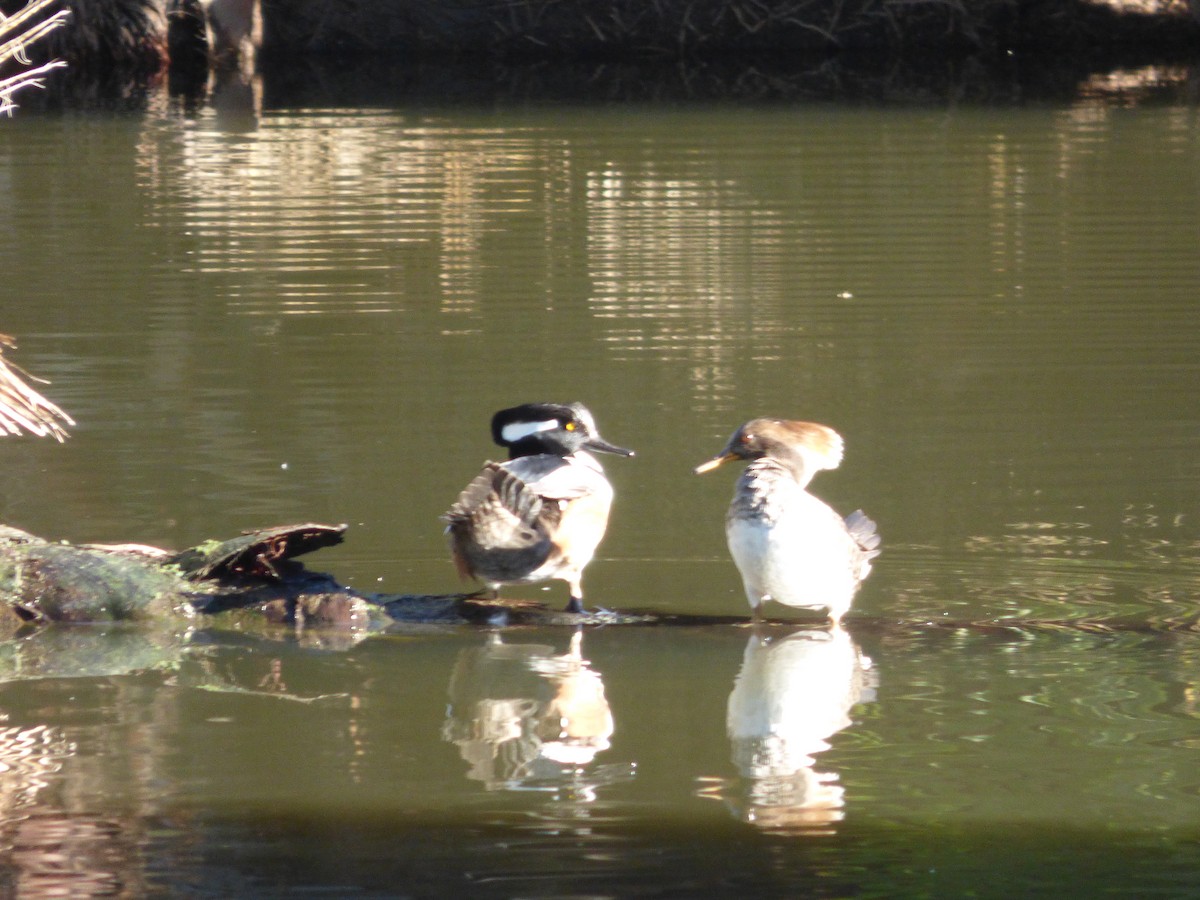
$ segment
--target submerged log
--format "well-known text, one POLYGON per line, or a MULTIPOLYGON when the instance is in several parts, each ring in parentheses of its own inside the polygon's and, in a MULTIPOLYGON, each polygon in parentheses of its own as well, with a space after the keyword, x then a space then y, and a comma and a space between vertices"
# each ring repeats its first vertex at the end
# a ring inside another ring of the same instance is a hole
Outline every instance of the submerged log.
MULTIPOLYGON (((32 626, 50 623, 158 623, 177 631, 210 624, 241 628, 284 625, 335 641, 398 627, 475 624, 490 626, 606 625, 749 626, 748 615, 713 615, 596 609, 574 614, 522 599, 491 599, 474 592, 433 595, 360 593, 323 573, 309 571, 294 557, 343 542, 347 526, 306 523, 251 531, 227 541, 212 541, 179 553, 142 545, 77 545, 51 542, 11 527, 0 526, 0 639, 32 626)), ((893 616, 848 615, 843 624, 855 635, 969 630, 973 632, 1017 636, 1026 632, 1064 631, 1094 633, 1200 633, 1200 617, 1191 610, 1174 616, 1047 619, 916 619, 893 616)), ((826 627, 826 621, 790 617, 781 623, 793 628, 826 627)))

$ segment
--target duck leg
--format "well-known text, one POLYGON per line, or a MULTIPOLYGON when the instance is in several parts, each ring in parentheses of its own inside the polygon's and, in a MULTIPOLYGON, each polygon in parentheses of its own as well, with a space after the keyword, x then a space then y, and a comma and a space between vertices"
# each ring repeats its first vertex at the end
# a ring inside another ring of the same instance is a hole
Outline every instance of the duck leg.
POLYGON ((584 612, 583 601, 583 595, 581 581, 581 577, 577 577, 568 581, 570 595, 568 603, 565 609, 566 612, 579 614, 584 612))

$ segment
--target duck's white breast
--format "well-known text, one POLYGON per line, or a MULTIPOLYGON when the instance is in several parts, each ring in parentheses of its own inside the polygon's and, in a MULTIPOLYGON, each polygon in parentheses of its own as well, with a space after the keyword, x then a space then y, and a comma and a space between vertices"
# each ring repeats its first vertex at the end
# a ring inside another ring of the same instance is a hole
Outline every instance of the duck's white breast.
POLYGON ((826 504, 804 491, 793 479, 759 478, 748 468, 749 480, 744 475, 726 521, 729 550, 744 580, 751 602, 768 598, 794 607, 844 609, 857 586, 855 567, 859 552, 847 531, 843 519, 826 504))

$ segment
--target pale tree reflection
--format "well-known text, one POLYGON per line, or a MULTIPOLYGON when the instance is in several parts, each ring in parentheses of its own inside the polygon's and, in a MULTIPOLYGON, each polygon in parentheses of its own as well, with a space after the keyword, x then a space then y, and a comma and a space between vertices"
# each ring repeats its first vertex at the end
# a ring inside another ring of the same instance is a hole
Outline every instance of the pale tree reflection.
POLYGON ((4 872, 6 896, 29 898, 135 896, 141 888, 136 847, 140 831, 125 817, 99 815, 72 809, 59 788, 65 764, 77 754, 75 745, 60 728, 43 724, 27 724, 0 729, 0 867, 4 872))
POLYGON ((582 655, 582 631, 575 631, 564 654, 545 644, 506 644, 494 634, 483 647, 464 650, 457 661, 449 687, 450 704, 442 738, 457 745, 463 760, 469 764, 468 777, 484 784, 489 789, 570 789, 575 799, 591 800, 598 785, 631 774, 632 766, 594 767, 595 756, 608 749, 615 724, 600 675, 582 655))
POLYGON ((613 165, 587 173, 589 276, 594 290, 587 303, 601 328, 601 339, 617 359, 652 354, 657 360, 687 362, 697 412, 728 410, 737 392, 735 365, 741 358, 740 339, 753 332, 755 361, 782 359, 782 341, 796 312, 790 304, 777 302, 788 286, 779 266, 785 251, 781 235, 804 235, 806 227, 788 223, 768 204, 761 204, 740 182, 719 177, 717 167, 710 164, 688 177, 670 177, 654 166, 624 168, 613 165), (753 315, 747 310, 746 283, 752 271, 756 294, 753 315))
POLYGON ((4 843, 9 852, 16 882, 12 896, 24 898, 75 898, 136 896, 142 889, 136 866, 129 863, 137 858, 136 841, 130 838, 128 826, 122 820, 92 815, 76 815, 42 806, 31 814, 11 821, 4 843))
POLYGON ((359 697, 345 693, 303 693, 312 680, 299 675, 300 690, 287 679, 301 663, 329 645, 219 633, 179 632, 171 627, 135 627, 126 624, 35 629, 0 643, 0 853, 0 897, 42 898, 139 897, 171 893, 166 885, 192 881, 193 849, 206 839, 194 828, 194 814, 177 804, 181 783, 207 776, 189 767, 194 744, 183 732, 199 725, 207 736, 216 717, 199 724, 188 717, 200 692, 253 696, 308 704, 331 700, 350 710, 337 719, 345 722, 345 733, 333 732, 351 779, 358 781, 364 755, 359 697))
POLYGON ((750 636, 727 708, 727 728, 733 759, 741 780, 721 780, 709 794, 723 799, 739 817, 767 831, 779 833, 826 833, 843 818, 844 792, 836 773, 817 771, 817 755, 828 749, 830 737, 852 724, 851 711, 856 704, 874 700, 875 676, 870 661, 841 627, 784 632, 761 626, 750 636))

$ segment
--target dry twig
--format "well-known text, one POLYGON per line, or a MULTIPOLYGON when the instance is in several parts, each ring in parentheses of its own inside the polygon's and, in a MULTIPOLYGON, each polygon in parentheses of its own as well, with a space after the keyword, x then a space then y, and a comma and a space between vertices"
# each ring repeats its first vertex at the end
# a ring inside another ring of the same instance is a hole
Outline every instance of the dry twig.
MULTIPOLYGON (((61 442, 68 436, 64 426, 76 424, 65 412, 28 385, 24 379, 39 381, 0 356, 0 437, 25 432, 40 436, 50 436, 61 442)), ((15 346, 11 338, 0 334, 0 347, 11 348, 15 346)))
MULTIPOLYGON (((9 17, 0 14, 0 67, 13 58, 21 65, 30 66, 27 48, 64 24, 71 13, 66 10, 60 10, 48 18, 38 21, 35 17, 60 0, 32 0, 23 10, 9 17)), ((16 106, 12 96, 19 90, 26 87, 44 87, 44 75, 54 69, 66 66, 65 62, 56 60, 18 73, 0 80, 0 113, 11 115, 16 106)))

